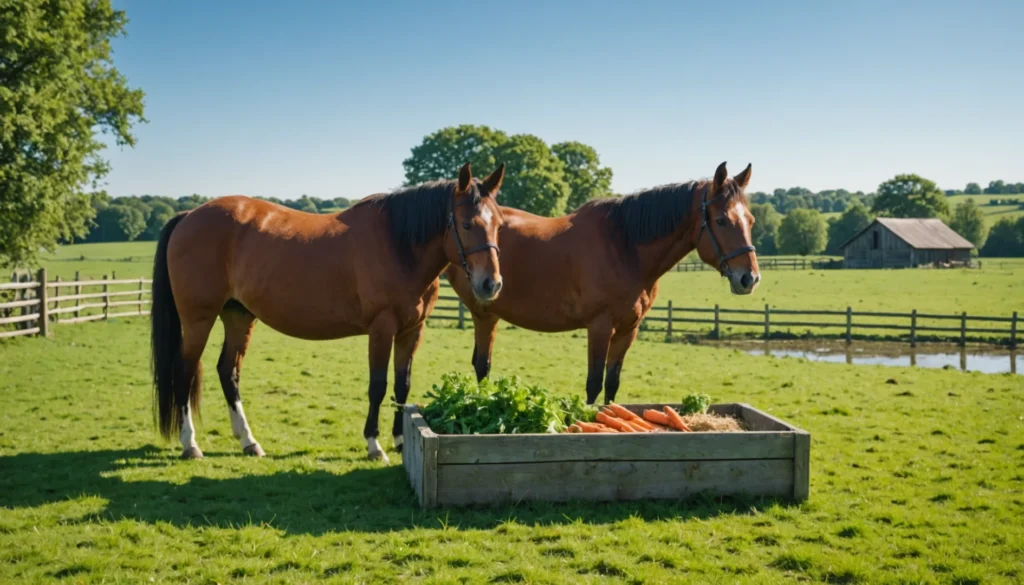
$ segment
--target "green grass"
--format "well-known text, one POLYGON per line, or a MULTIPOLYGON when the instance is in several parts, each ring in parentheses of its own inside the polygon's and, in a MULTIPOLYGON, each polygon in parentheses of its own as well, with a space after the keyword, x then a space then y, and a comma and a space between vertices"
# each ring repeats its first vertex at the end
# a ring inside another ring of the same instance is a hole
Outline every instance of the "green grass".
POLYGON ((1006 218, 1015 220, 1019 217, 1024 216, 1024 210, 1021 206, 1024 202, 1024 195, 1019 194, 1011 195, 958 195, 947 198, 952 209, 968 199, 972 199, 980 208, 985 216, 986 224, 990 227, 1001 219, 1006 218), (993 206, 988 203, 995 198, 1001 201, 1014 201, 1010 204, 993 206))
MULTIPOLYGON (((221 335, 216 329, 204 359, 208 382, 199 441, 208 458, 201 461, 178 461, 178 446, 156 441, 150 420, 145 319, 57 328, 54 339, 21 339, 0 343, 0 583, 317 583, 787 583, 1015 583, 1024 576, 1024 421, 1022 376, 827 364, 748 356, 736 351, 638 341, 627 358, 619 401, 673 401, 697 389, 720 401, 747 401, 811 432, 811 498, 802 506, 772 501, 698 501, 675 503, 520 505, 488 510, 419 511, 395 454, 389 468, 365 461, 361 431, 366 409, 366 338, 324 342, 299 342, 258 326, 241 378, 250 424, 270 457, 259 461, 240 456, 213 370, 221 335)), ((585 335, 547 334, 502 330, 494 353, 494 375, 518 374, 565 394, 582 394, 585 375, 585 335)), ((429 328, 416 361, 412 397, 415 401, 447 370, 469 371, 472 332, 429 328)))

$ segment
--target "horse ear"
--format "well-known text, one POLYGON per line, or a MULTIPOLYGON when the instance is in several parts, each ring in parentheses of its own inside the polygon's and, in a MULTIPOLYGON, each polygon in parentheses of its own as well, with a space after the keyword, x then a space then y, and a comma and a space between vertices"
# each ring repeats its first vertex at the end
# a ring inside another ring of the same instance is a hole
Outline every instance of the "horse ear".
POLYGON ((714 179, 714 184, 716 188, 722 187, 728 175, 727 173, 726 162, 722 162, 718 167, 715 174, 714 179))
POLYGON ((752 165, 748 163, 748 166, 740 173, 734 178, 734 180, 740 188, 746 188, 749 183, 751 177, 751 173, 752 165))
POLYGON ((467 162, 461 169, 459 174, 458 189, 460 191, 466 191, 470 187, 472 179, 471 169, 470 163, 467 162))
POLYGON ((486 196, 490 196, 494 194, 499 190, 503 180, 505 169, 505 163, 501 163, 501 165, 484 180, 482 192, 486 196))

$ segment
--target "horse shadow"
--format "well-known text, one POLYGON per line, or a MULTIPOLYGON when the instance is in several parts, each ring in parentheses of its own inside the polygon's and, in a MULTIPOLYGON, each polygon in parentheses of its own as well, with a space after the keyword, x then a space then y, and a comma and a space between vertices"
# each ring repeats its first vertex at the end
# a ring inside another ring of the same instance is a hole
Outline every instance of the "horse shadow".
MULTIPOLYGON (((174 476, 175 466, 186 465, 153 445, 134 449, 85 451, 57 453, 26 453, 0 457, 0 507, 13 510, 43 506, 89 496, 101 497, 107 503, 102 510, 90 512, 71 522, 130 519, 151 524, 166 523, 179 527, 207 526, 225 528, 264 524, 288 534, 318 535, 330 532, 355 532, 376 533, 418 528, 469 530, 493 528, 511 520, 523 525, 612 524, 632 517, 643 520, 706 519, 723 514, 755 514, 773 505, 792 506, 786 500, 699 497, 684 501, 647 501, 612 503, 569 502, 565 503, 530 502, 496 507, 421 510, 401 466, 352 469, 341 474, 306 468, 222 478, 191 475, 184 482, 160 479, 130 480, 136 471, 156 468, 174 476)), ((302 456, 297 453, 269 458, 276 459, 302 456)))

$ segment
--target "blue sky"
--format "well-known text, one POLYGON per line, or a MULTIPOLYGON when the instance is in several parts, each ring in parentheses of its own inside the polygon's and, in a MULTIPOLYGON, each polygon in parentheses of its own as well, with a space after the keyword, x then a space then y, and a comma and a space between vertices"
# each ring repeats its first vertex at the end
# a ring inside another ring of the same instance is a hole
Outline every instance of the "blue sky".
POLYGON ((132 85, 144 89, 148 123, 137 127, 138 146, 106 151, 114 167, 106 186, 111 195, 199 193, 210 196, 238 193, 292 198, 302 195, 355 198, 401 185, 403 160, 428 132, 459 123, 485 124, 512 133, 532 133, 550 143, 576 139, 594 146, 614 174, 613 188, 619 192, 707 176, 725 159, 734 173, 753 163, 752 191, 794 186, 870 190, 899 172, 917 172, 948 188, 997 179, 1024 181, 1024 45, 1021 38, 1024 1, 790 1, 472 2, 306 1, 298 2, 113 0, 129 16, 128 36, 115 42, 115 63, 132 85))

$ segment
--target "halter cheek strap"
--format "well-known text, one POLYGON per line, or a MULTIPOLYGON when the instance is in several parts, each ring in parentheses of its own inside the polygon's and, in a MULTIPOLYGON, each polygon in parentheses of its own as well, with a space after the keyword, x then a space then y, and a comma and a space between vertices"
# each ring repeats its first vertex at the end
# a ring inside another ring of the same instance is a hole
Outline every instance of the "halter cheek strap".
POLYGON ((468 200, 464 200, 454 204, 452 209, 449 213, 448 220, 448 227, 454 235, 456 245, 462 266, 467 276, 471 281, 471 273, 466 258, 469 255, 490 249, 494 249, 497 254, 500 255, 500 250, 497 244, 486 242, 465 251, 462 241, 455 223, 454 207, 470 204, 468 200))
POLYGON ((702 221, 697 240, 698 245, 705 230, 708 234, 717 258, 718 258, 718 269, 721 275, 725 276, 732 273, 731 269, 728 269, 727 262, 734 258, 747 253, 752 253, 756 251, 756 247, 749 245, 740 247, 726 255, 722 255, 721 247, 713 231, 710 227, 710 217, 709 206, 723 196, 720 195, 709 201, 706 194, 710 191, 710 186, 703 194, 701 206, 701 213, 702 221))

